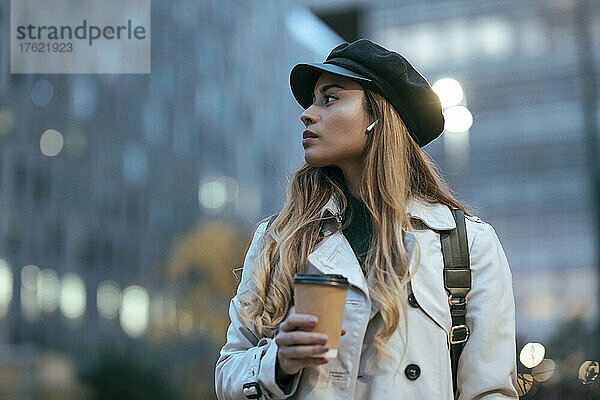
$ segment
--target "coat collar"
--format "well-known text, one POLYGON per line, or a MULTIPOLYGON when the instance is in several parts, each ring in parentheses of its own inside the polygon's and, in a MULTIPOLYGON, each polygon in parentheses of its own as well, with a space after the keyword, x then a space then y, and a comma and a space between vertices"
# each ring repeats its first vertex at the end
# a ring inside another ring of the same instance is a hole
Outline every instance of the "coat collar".
MULTIPOLYGON (((450 230, 455 228, 456 224, 451 211, 449 207, 441 203, 431 204, 421 199, 413 197, 409 201, 407 208, 407 212, 414 218, 419 219, 423 222, 430 228, 434 230, 450 230)), ((326 212, 329 212, 337 218, 338 222, 342 222, 339 211, 341 209, 333 195, 321 210, 321 217, 323 217, 326 212)))

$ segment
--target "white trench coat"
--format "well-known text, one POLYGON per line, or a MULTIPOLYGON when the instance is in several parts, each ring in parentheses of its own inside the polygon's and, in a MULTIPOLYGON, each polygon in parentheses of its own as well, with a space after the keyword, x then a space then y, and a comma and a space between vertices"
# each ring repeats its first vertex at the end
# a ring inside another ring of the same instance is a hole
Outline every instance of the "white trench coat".
MULTIPOLYGON (((371 303, 369 292, 370 277, 365 277, 353 250, 342 232, 327 235, 308 257, 310 266, 325 274, 332 273, 344 275, 350 282, 344 313, 343 326, 347 332, 341 339, 337 358, 317 367, 304 368, 295 378, 290 392, 284 393, 275 381, 277 345, 272 338, 258 338, 239 321, 238 312, 241 306, 237 296, 249 285, 259 239, 266 229, 266 220, 258 226, 244 260, 242 276, 236 295, 230 302, 229 314, 231 322, 227 332, 227 342, 222 348, 215 368, 215 388, 219 400, 248 398, 277 399, 347 399, 451 400, 453 396, 448 334, 452 325, 447 294, 443 279, 443 260, 438 230, 454 229, 456 225, 450 209, 443 204, 430 205, 418 200, 412 200, 407 210, 414 222, 416 232, 404 232, 404 243, 411 256, 415 239, 419 243, 421 254, 417 271, 411 281, 407 295, 412 290, 414 298, 408 308, 408 344, 404 360, 399 364, 404 346, 405 334, 402 319, 398 329, 386 344, 396 359, 380 358, 383 362, 376 363, 373 336, 382 325, 381 315, 371 303), (244 384, 250 385, 245 391, 244 384)), ((516 375, 515 310, 511 273, 507 259, 493 227, 475 216, 465 218, 472 275, 472 287, 468 294, 466 321, 471 334, 463 349, 458 366, 458 379, 459 400, 486 399, 519 399, 515 388, 516 375)), ((339 209, 332 197, 320 213, 330 212, 339 218, 339 209)), ((413 259, 409 268, 413 272, 417 263, 413 259)))

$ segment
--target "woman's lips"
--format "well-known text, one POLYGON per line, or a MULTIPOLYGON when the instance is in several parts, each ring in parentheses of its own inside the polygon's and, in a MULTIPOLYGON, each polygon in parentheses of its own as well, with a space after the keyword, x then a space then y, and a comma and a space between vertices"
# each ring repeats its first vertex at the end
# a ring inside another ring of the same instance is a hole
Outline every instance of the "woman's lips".
POLYGON ((316 137, 309 137, 302 140, 302 145, 304 146, 308 144, 317 139, 316 137))
POLYGON ((303 138, 302 142, 303 146, 304 146, 310 143, 319 136, 317 134, 312 131, 308 129, 305 129, 303 133, 303 138))

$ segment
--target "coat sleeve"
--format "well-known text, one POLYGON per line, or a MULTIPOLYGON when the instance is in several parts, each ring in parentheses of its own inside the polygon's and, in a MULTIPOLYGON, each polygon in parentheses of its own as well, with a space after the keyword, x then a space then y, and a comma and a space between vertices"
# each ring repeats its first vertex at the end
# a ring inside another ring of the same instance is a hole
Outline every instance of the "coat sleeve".
POLYGON ((257 338, 253 332, 242 324, 238 316, 241 306, 239 295, 250 285, 254 260, 258 251, 260 238, 266 229, 267 221, 265 221, 258 226, 245 257, 242 273, 242 277, 235 296, 231 300, 229 310, 230 324, 227 331, 227 342, 221 349, 215 370, 215 388, 218 400, 230 400, 247 399, 243 387, 245 383, 255 382, 260 388, 263 395, 261 399, 285 399, 291 396, 296 390, 302 372, 295 375, 290 385, 286 387, 286 393, 277 385, 275 373, 277 350, 277 343, 271 338, 257 338))
POLYGON ((458 361, 457 382, 459 393, 458 400, 486 400, 519 399, 516 389, 516 348, 515 325, 515 305, 512 282, 512 275, 505 253, 494 229, 490 224, 482 221, 478 223, 481 229, 475 234, 470 253, 472 276, 472 286, 468 296, 466 322, 471 332, 458 361))

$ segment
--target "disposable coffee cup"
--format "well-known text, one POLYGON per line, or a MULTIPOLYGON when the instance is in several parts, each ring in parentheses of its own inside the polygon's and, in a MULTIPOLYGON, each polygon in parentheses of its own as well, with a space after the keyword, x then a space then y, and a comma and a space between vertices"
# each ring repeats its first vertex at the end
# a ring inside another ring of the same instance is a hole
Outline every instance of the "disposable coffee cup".
POLYGON ((349 284, 347 279, 344 276, 336 274, 304 274, 296 275, 293 280, 294 286, 295 312, 315 315, 319 319, 312 331, 326 334, 328 338, 327 343, 330 349, 325 353, 315 355, 314 357, 336 358, 337 356, 341 333, 347 290, 349 284))

